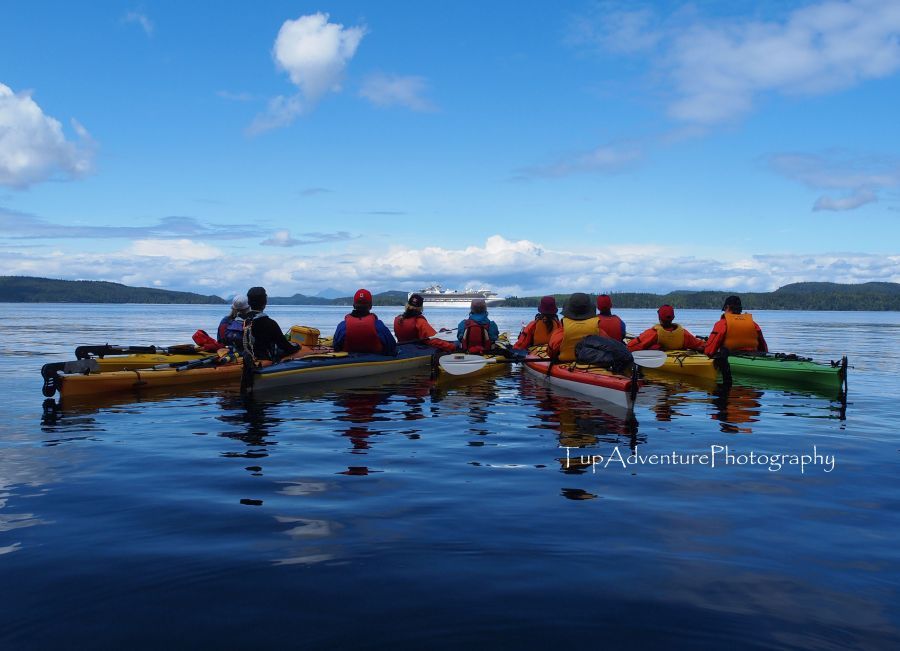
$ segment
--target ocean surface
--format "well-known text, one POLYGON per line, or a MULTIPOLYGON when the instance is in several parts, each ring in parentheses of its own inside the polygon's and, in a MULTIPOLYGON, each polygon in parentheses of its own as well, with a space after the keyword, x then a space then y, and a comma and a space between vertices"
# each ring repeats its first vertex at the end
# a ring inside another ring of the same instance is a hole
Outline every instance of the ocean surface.
MULTIPOLYGON (((187 341, 198 327, 214 333, 223 306, 6 305, 0 342, 0 649, 95 648, 403 648, 414 649, 687 646, 713 648, 900 648, 900 381, 900 313, 756 312, 771 348, 827 360, 850 356, 849 396, 846 408, 825 395, 760 386, 738 386, 718 395, 684 384, 651 385, 630 422, 601 404, 552 393, 511 367, 467 382, 435 387, 426 375, 304 388, 245 404, 235 386, 126 395, 65 406, 41 396, 40 365, 72 358, 76 344, 166 345, 187 341), (718 449, 715 465, 690 460, 718 449), (748 463, 750 453, 768 456, 768 463, 748 463), (679 463, 652 463, 653 456, 683 460, 679 463)), ((284 327, 305 323, 331 334, 346 308, 274 306, 268 312, 284 327)), ((719 312, 685 309, 677 319, 696 334, 707 334, 719 312)), ((491 316, 514 337, 532 309, 494 309, 491 316)), ((621 310, 631 333, 654 323, 654 310, 621 310)), ((466 311, 446 309, 426 313, 434 326, 455 326, 466 311)), ((398 309, 376 309, 389 324, 398 309)))

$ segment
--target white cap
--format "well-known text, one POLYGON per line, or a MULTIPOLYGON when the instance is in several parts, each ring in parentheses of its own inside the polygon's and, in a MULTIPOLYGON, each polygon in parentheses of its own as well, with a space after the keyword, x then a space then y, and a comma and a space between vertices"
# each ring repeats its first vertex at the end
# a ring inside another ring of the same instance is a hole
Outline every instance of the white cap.
POLYGON ((247 311, 250 308, 247 296, 245 295, 238 295, 233 298, 232 304, 232 309, 239 312, 247 311))

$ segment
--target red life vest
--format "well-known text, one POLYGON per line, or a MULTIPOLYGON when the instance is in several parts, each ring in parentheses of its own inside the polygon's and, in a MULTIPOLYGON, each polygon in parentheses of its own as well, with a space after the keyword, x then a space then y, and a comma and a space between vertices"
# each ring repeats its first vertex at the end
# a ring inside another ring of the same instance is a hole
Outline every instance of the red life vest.
POLYGON ((622 321, 618 316, 614 315, 607 316, 599 315, 598 319, 600 334, 604 334, 609 337, 616 340, 621 341, 623 337, 622 329, 622 321))
POLYGON ((462 348, 464 352, 475 354, 481 354, 490 349, 493 343, 489 336, 489 323, 480 323, 471 319, 465 321, 465 328, 462 342, 462 348))
POLYGON ((404 318, 401 314, 394 319, 394 334, 399 342, 409 342, 421 339, 418 327, 418 319, 424 318, 421 314, 414 317, 408 317, 404 318))
POLYGON ((346 315, 344 321, 346 329, 343 350, 347 352, 380 353, 384 349, 378 335, 375 325, 377 317, 371 313, 363 317, 355 317, 350 314, 346 315))

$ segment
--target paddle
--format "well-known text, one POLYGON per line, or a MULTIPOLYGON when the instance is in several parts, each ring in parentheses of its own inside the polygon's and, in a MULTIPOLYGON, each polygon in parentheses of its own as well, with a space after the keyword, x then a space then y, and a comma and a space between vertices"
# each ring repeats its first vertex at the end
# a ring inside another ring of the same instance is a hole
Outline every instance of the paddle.
POLYGON ((107 355, 153 354, 191 354, 199 352, 193 344, 179 344, 168 347, 146 346, 121 346, 105 344, 103 345, 88 345, 76 347, 75 352, 76 360, 87 359, 93 356, 102 358, 107 355))
MULTIPOLYGON (((548 362, 548 358, 488 358, 476 355, 455 354, 446 356, 440 358, 439 363, 440 367, 449 374, 459 376, 477 372, 488 364, 495 363, 517 363, 533 361, 538 362, 548 362)), ((632 352, 635 365, 650 368, 658 368, 664 364, 667 357, 664 351, 636 351, 632 352)))

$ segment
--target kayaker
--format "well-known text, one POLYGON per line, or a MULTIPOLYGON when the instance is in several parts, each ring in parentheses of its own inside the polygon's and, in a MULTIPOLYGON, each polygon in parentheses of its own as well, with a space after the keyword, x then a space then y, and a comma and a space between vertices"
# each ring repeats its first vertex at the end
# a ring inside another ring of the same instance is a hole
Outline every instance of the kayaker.
POLYGON ((623 320, 619 316, 611 314, 612 302, 611 297, 606 294, 600 294, 597 298, 597 309, 599 313, 598 321, 601 335, 606 334, 604 335, 623 342, 626 334, 626 326, 623 320))
POLYGON ((333 340, 333 347, 335 351, 373 353, 393 356, 397 354, 397 343, 390 331, 380 319, 371 311, 372 305, 372 293, 365 289, 360 289, 354 294, 353 303, 353 309, 336 328, 333 340))
POLYGON ((541 298, 536 316, 530 323, 526 324, 520 333, 517 341, 514 346, 515 349, 524 350, 536 345, 543 345, 548 343, 554 331, 560 327, 560 322, 557 314, 558 310, 555 297, 547 295, 541 298))
POLYGON ((675 314, 673 306, 665 304, 658 309, 659 323, 646 330, 628 343, 628 351, 649 350, 691 350, 702 351, 706 343, 695 336, 682 326, 674 322, 675 314))
POLYGON ((571 295, 563 308, 563 317, 559 326, 551 336, 547 348, 550 358, 556 361, 566 362, 575 361, 576 357, 575 350, 576 345, 588 335, 605 335, 599 328, 599 321, 593 304, 587 294, 578 292, 571 295))
POLYGON ((404 313, 395 317, 393 327, 398 343, 421 342, 438 349, 450 352, 455 351, 455 346, 450 342, 435 338, 437 331, 431 326, 422 312, 424 300, 420 294, 415 293, 410 295, 404 313))
POLYGON ((705 346, 704 351, 708 356, 712 356, 723 348, 734 351, 768 352, 768 347, 760 327, 753 319, 751 313, 743 313, 741 299, 737 296, 733 295, 726 298, 723 305, 723 313, 720 319, 714 326, 705 346))
POLYGON ((457 339, 461 350, 473 354, 482 354, 490 350, 499 337, 499 329, 496 323, 488 318, 487 308, 485 300, 481 298, 471 300, 469 317, 459 322, 457 330, 457 339))
POLYGON ((243 295, 238 295, 233 298, 231 312, 220 321, 217 332, 217 341, 223 345, 230 345, 236 348, 242 347, 244 318, 249 313, 250 308, 247 296, 243 295))
POLYGON ((274 361, 293 354, 300 350, 300 345, 288 341, 279 325, 264 312, 267 304, 267 293, 263 287, 253 287, 248 290, 247 296, 249 311, 244 318, 243 343, 244 350, 248 351, 257 360, 270 360, 274 361))

